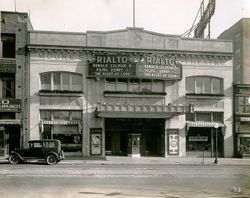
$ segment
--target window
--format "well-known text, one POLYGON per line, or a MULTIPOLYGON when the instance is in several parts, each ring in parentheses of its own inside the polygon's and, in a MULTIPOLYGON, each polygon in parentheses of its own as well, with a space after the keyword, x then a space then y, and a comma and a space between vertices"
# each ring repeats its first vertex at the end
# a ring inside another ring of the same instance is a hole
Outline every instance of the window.
POLYGON ((120 91, 128 91, 128 80, 126 79, 118 79, 117 82, 117 89, 120 91))
POLYGON ((223 116, 223 112, 196 112, 194 113, 190 113, 186 114, 186 121, 197 121, 214 122, 219 122, 223 123, 224 118, 223 116))
POLYGON ((51 90, 51 74, 49 73, 44 73, 46 74, 41 74, 40 78, 41 82, 41 89, 44 90, 51 90))
POLYGON ((83 75, 74 73, 66 72, 50 72, 48 73, 44 73, 40 74, 41 90, 63 91, 78 91, 82 92, 82 76, 83 75))
POLYGON ((1 35, 2 45, 2 50, 3 58, 15 58, 15 35, 13 34, 3 34, 1 35))
POLYGON ((105 81, 105 91, 125 92, 142 93, 148 93, 157 92, 164 93, 165 87, 164 81, 160 80, 142 79, 131 79, 117 78, 119 79, 111 78, 106 78, 105 81))
POLYGON ((0 75, 0 97, 11 98, 15 98, 15 77, 13 75, 5 74, 7 75, 4 74, 0 75))
POLYGON ((40 118, 43 120, 51 120, 51 111, 45 110, 41 110, 40 113, 40 118))
MULTIPOLYGON (((42 138, 45 139, 57 139, 61 141, 62 145, 62 149, 66 152, 78 152, 82 150, 82 137, 81 133, 82 130, 78 123, 79 122, 72 122, 72 123, 68 125, 64 125, 62 121, 62 124, 52 124, 54 125, 48 124, 43 124, 43 126, 41 130, 42 138)), ((78 110, 40 110, 40 114, 41 120, 58 120, 59 122, 60 123, 60 120, 72 121, 77 120, 81 121, 82 119, 82 111, 78 110)))
POLYGON ((129 91, 134 92, 139 92, 140 88, 140 84, 138 83, 140 83, 139 79, 130 79, 129 82, 129 91))
POLYGON ((151 92, 152 88, 152 83, 150 79, 142 79, 141 82, 141 91, 144 92, 151 92))
POLYGON ((116 79, 112 78, 106 78, 105 81, 105 90, 110 91, 115 91, 116 89, 116 79))
POLYGON ((82 111, 76 110, 72 111, 68 110, 40 110, 40 119, 43 120, 82 120, 82 111))
POLYGON ((203 113, 196 113, 196 121, 204 121, 211 122, 211 113, 207 112, 209 113, 205 113, 201 112, 203 113))
POLYGON ((42 148, 42 142, 31 142, 30 144, 30 148, 42 148))
POLYGON ((82 120, 82 112, 80 111, 72 111, 70 112, 71 116, 71 120, 82 120))
POLYGON ((236 102, 235 106, 236 104, 235 108, 237 113, 250 113, 250 96, 237 96, 236 98, 236 102))
POLYGON ((69 111, 54 111, 53 114, 53 119, 56 120, 69 120, 70 116, 69 118, 69 111))
POLYGON ((186 86, 186 93, 189 94, 222 94, 223 92, 223 79, 215 77, 207 76, 194 76, 190 77, 186 77, 186 82, 185 80, 186 86))

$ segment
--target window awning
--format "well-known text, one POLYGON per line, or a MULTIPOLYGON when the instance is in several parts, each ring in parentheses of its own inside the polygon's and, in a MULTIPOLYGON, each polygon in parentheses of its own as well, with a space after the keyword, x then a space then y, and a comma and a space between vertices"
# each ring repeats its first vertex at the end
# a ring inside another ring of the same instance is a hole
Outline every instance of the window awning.
POLYGON ((21 119, 0 119, 0 125, 21 125, 22 124, 21 119))
POLYGON ((210 128, 214 128, 225 127, 225 124, 217 122, 213 122, 199 121, 194 122, 192 121, 187 121, 186 124, 187 124, 187 128, 192 127, 201 127, 210 128))

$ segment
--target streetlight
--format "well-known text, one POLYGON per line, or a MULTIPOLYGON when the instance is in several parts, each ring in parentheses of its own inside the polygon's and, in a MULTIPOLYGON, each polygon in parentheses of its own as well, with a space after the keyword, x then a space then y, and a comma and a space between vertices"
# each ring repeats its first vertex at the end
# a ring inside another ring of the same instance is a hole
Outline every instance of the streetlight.
POLYGON ((215 136, 216 140, 216 146, 215 159, 214 164, 218 164, 218 138, 217 131, 218 133, 219 124, 217 123, 216 122, 215 127, 214 125, 216 136, 215 134, 216 138, 215 136))

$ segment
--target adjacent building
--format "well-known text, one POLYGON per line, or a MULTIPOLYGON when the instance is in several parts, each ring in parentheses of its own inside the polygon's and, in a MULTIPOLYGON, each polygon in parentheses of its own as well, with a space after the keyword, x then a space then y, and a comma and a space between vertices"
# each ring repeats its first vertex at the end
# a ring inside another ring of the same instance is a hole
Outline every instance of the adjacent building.
POLYGON ((221 39, 229 39, 233 40, 233 50, 234 54, 233 69, 234 94, 234 120, 235 152, 235 156, 244 156, 242 157, 250 156, 250 76, 250 54, 249 50, 250 42, 250 18, 243 18, 223 32, 219 37, 221 39))
POLYGON ((232 122, 232 100, 233 90, 232 86, 233 78, 232 72, 233 66, 232 55, 233 51, 232 42, 227 40, 184 39, 176 35, 169 35, 147 31, 142 28, 128 28, 121 30, 103 32, 99 31, 88 31, 84 33, 39 31, 28 31, 29 39, 28 49, 29 65, 29 116, 30 120, 28 128, 30 139, 40 139, 44 138, 61 140, 66 155, 81 156, 103 156, 107 155, 142 156, 202 156, 213 157, 216 152, 222 157, 232 157, 234 150, 232 122))
POLYGON ((1 23, 0 28, 1 32, 0 37, 0 156, 6 156, 10 151, 20 147, 29 140, 29 133, 28 129, 29 125, 29 99, 28 95, 29 89, 29 75, 28 70, 29 62, 27 52, 28 30, 32 29, 27 13, 9 12, 0 12, 1 23))

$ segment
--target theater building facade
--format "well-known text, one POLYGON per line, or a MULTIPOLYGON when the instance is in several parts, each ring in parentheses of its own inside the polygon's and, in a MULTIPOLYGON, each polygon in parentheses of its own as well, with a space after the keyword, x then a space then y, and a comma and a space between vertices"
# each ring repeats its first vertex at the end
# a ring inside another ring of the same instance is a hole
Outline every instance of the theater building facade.
POLYGON ((85 33, 34 31, 29 31, 30 89, 30 139, 60 139, 66 155, 79 156, 94 156, 119 155, 136 157, 145 156, 202 156, 213 157, 216 151, 222 157, 233 157, 232 110, 232 42, 225 40, 213 40, 185 39, 178 36, 155 33, 139 28, 128 28, 123 30, 102 32, 96 31, 89 31, 85 33))

